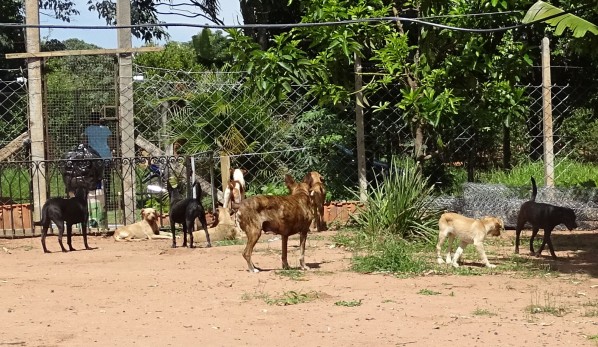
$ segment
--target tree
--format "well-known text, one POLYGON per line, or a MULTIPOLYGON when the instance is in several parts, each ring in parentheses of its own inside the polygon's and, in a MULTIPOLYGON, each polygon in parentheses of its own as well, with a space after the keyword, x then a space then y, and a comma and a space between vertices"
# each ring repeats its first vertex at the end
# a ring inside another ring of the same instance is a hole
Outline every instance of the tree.
POLYGON ((201 65, 210 66, 222 67, 224 63, 230 60, 230 56, 228 52, 229 39, 219 30, 214 33, 209 29, 205 28, 198 34, 192 36, 192 45, 197 55, 197 60, 201 65))
MULTIPOLYGON (((598 36, 598 25, 592 23, 580 17, 574 15, 570 13, 567 13, 560 16, 544 20, 544 22, 554 27, 555 27, 555 35, 562 35, 565 29, 570 29, 572 32, 574 37, 583 37, 588 32, 598 36)), ((523 20, 523 23, 528 23, 542 20, 565 12, 565 11, 550 4, 542 1, 537 1, 527 12, 523 20)), ((598 10, 598 4, 595 9, 598 10)))

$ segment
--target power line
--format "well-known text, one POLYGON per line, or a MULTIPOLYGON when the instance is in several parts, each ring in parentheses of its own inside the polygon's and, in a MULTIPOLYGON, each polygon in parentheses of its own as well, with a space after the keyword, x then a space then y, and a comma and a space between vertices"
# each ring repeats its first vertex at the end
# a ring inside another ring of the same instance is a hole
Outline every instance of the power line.
POLYGON ((112 30, 128 28, 133 29, 140 28, 163 27, 188 27, 210 29, 260 29, 313 27, 332 26, 338 26, 352 24, 366 23, 397 22, 397 21, 424 25, 442 29, 474 33, 488 33, 506 31, 528 26, 577 11, 589 7, 588 5, 569 10, 528 23, 516 24, 495 28, 487 28, 483 29, 458 27, 431 22, 420 18, 386 17, 365 18, 350 20, 310 23, 265 24, 246 24, 226 25, 204 24, 180 23, 161 23, 107 26, 83 25, 47 24, 2 23, 0 23, 0 27, 19 28, 37 28, 62 29, 112 30))

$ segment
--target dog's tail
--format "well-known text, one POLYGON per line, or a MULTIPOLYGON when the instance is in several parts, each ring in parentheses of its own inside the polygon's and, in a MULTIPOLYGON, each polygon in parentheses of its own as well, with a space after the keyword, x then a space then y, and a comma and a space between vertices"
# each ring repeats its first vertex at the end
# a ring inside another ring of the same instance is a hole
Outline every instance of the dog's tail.
POLYGON ((531 178, 532 188, 532 192, 531 196, 530 201, 535 201, 537 194, 537 187, 535 179, 532 176, 531 178))

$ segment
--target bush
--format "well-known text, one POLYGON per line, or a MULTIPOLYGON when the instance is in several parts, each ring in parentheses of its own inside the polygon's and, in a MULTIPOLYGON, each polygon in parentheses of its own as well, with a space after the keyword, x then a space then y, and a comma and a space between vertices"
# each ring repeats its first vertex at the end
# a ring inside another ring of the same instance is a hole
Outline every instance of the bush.
POLYGON ((415 274, 420 273, 426 269, 427 265, 425 260, 422 256, 418 255, 417 248, 414 244, 407 243, 403 240, 396 240, 391 236, 382 243, 377 246, 375 250, 370 250, 368 254, 355 256, 352 260, 352 270, 365 273, 370 272, 383 272, 404 273, 415 274))
POLYGON ((434 237, 439 211, 433 209, 432 202, 433 187, 429 185, 416 163, 412 160, 400 160, 393 158, 388 175, 380 182, 376 182, 369 187, 370 192, 367 202, 363 211, 357 215, 356 222, 361 228, 365 241, 375 245, 386 235, 392 235, 407 241, 431 241, 434 237))

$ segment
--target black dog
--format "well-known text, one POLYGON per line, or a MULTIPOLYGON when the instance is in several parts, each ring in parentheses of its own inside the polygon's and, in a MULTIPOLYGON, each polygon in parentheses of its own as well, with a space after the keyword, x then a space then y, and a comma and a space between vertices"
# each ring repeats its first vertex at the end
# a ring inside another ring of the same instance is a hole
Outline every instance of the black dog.
POLYGON ((63 245, 62 239, 64 231, 64 224, 66 221, 67 229, 67 242, 70 251, 74 251, 71 241, 73 224, 81 223, 85 249, 92 249, 88 246, 87 237, 87 224, 89 213, 88 214, 87 199, 88 192, 85 188, 79 187, 75 189, 75 196, 68 199, 58 197, 48 199, 42 208, 42 218, 40 223, 42 226, 42 232, 41 241, 44 253, 50 253, 46 247, 45 240, 51 222, 55 223, 59 231, 58 237, 60 246, 63 252, 68 252, 63 245))
POLYGON ((201 189, 198 189, 198 184, 194 183, 194 188, 196 188, 196 198, 183 198, 177 188, 177 183, 171 184, 171 179, 168 180, 167 184, 170 200, 170 223, 173 240, 172 247, 176 249, 175 227, 175 223, 182 224, 183 230, 183 247, 187 247, 187 232, 189 235, 189 247, 194 248, 193 238, 194 222, 196 218, 199 218, 206 235, 207 247, 211 247, 210 237, 208 231, 206 218, 204 209, 200 202, 201 198, 201 189))
POLYGON ((515 254, 519 253, 520 233, 527 221, 532 225, 532 233, 530 241, 530 254, 539 257, 547 243, 553 260, 557 258, 554 251, 551 239, 551 232, 558 224, 564 224, 570 230, 577 228, 576 217, 575 213, 572 209, 548 204, 535 202, 537 191, 536 183, 533 177, 531 179, 533 192, 530 200, 522 204, 519 211, 516 229, 516 237, 515 254), (543 241, 537 253, 534 252, 533 241, 541 227, 544 231, 543 241))

